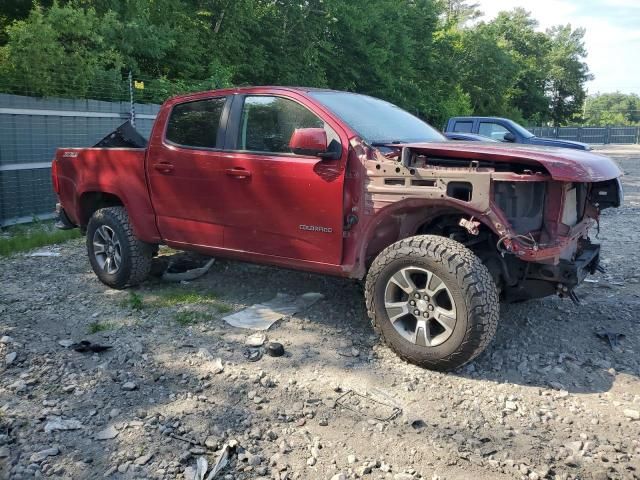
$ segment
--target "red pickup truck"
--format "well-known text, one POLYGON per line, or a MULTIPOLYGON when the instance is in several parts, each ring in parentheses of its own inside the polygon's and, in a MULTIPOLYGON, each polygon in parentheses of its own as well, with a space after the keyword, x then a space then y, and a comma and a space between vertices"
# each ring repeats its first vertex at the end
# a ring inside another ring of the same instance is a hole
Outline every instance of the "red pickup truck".
POLYGON ((599 268, 599 247, 588 239, 602 209, 622 204, 621 170, 607 157, 584 151, 503 144, 451 142, 421 120, 387 102, 359 94, 308 88, 256 87, 203 92, 170 99, 161 107, 146 148, 62 148, 57 151, 52 170, 54 188, 60 200, 59 213, 64 225, 80 227, 86 233, 89 261, 101 282, 118 289, 144 281, 159 244, 206 254, 364 280, 367 311, 375 328, 402 358, 427 368, 449 370, 467 363, 482 351, 495 333, 499 316, 499 300, 516 301, 556 294, 575 299, 574 287, 599 268))

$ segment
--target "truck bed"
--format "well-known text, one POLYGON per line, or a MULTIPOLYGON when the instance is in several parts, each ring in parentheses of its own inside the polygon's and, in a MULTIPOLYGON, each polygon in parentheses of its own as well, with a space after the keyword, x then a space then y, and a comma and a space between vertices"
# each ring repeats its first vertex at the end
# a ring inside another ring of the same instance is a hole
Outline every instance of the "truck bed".
POLYGON ((145 171, 146 148, 63 148, 57 150, 55 159, 58 181, 57 192, 61 202, 65 207, 65 212, 70 221, 77 225, 86 225, 98 202, 108 201, 110 196, 121 199, 126 207, 133 226, 134 232, 141 240, 149 242, 158 242, 160 238, 155 221, 155 217, 147 186, 145 171))

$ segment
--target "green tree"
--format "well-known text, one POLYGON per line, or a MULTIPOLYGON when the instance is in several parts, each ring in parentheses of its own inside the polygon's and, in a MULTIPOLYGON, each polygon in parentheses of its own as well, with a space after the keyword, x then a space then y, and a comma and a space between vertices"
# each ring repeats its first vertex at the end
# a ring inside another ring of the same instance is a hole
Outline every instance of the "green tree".
POLYGON ((548 55, 549 67, 547 86, 547 93, 550 98, 551 106, 551 118, 554 125, 566 124, 569 120, 582 110, 583 104, 586 97, 585 82, 593 78, 584 59, 586 55, 584 44, 584 29, 573 30, 570 25, 555 27, 547 31, 551 47, 548 55))
POLYGON ((640 97, 636 94, 627 94, 616 92, 591 95, 586 100, 584 108, 584 124, 601 126, 610 125, 640 125, 640 97))
POLYGON ((0 48, 0 57, 7 59, 0 65, 0 76, 5 85, 18 85, 29 93, 37 95, 65 94, 96 98, 113 98, 121 94, 122 84, 120 70, 123 66, 122 55, 106 39, 112 29, 117 28, 118 23, 114 14, 110 13, 99 18, 94 9, 80 9, 54 4, 49 10, 36 6, 26 19, 13 22, 6 30, 9 39, 7 44, 0 48))

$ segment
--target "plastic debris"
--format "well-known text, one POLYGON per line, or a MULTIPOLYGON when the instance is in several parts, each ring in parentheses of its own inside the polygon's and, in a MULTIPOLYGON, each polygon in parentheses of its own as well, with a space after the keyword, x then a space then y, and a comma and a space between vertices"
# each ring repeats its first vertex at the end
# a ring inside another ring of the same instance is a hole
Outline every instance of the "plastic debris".
POLYGON ((245 341, 246 346, 255 348, 260 347, 265 343, 267 338, 265 334, 259 333, 258 333, 250 335, 245 341))
POLYGON ((310 292, 296 297, 290 295, 278 293, 276 297, 267 302, 253 305, 243 310, 224 317, 224 320, 229 324, 235 327, 256 330, 267 330, 276 322, 286 316, 294 315, 296 313, 309 307, 325 296, 319 293, 310 292))
POLYGON ((105 351, 113 347, 106 345, 95 344, 89 341, 84 340, 70 345, 69 347, 77 352, 84 353, 88 352, 97 353, 105 351))
POLYGON ((210 270, 214 263, 216 259, 212 258, 206 262, 204 266, 190 269, 185 271, 179 272, 171 272, 172 264, 167 269, 162 275, 161 280, 169 282, 178 282, 189 281, 194 280, 206 274, 210 270))
POLYGON ((205 457, 200 456, 202 457, 198 457, 196 465, 196 470, 194 478, 194 480, 203 480, 206 473, 208 469, 208 462, 205 457))
POLYGON ((266 353, 270 356, 274 357, 278 357, 283 356, 285 352, 284 347, 281 343, 275 342, 269 342, 269 343, 266 348, 266 353))
POLYGON ((221 471, 228 465, 228 461, 231 450, 232 447, 228 444, 225 444, 222 449, 217 459, 215 464, 206 479, 207 480, 213 480, 217 474, 221 471))
POLYGON ((607 340, 611 348, 617 348, 621 347, 620 342, 624 337, 625 339, 625 334, 614 332, 603 330, 599 330, 594 332, 597 337, 603 340, 607 340))
POLYGON ((262 349, 259 349, 247 348, 243 353, 244 356, 248 361, 253 362, 259 361, 262 358, 263 354, 261 350, 262 349))

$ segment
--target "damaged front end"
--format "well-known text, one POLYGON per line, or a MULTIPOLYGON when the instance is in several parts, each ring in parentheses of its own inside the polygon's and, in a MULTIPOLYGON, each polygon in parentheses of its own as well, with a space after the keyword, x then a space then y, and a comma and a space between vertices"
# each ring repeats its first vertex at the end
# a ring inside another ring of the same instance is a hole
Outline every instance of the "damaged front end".
POLYGON ((378 150, 366 147, 360 149, 368 178, 365 195, 368 214, 377 216, 387 211, 395 211, 395 217, 408 228, 415 227, 415 233, 436 233, 454 238, 472 249, 488 267, 505 300, 515 301, 557 294, 575 299, 574 288, 588 275, 599 269, 599 245, 592 243, 589 233, 599 229, 599 216, 602 209, 621 206, 622 201, 621 172, 611 159, 588 152, 572 152, 526 147, 445 144, 447 143, 389 145, 378 150), (407 208, 399 208, 399 204, 406 204, 407 208))

